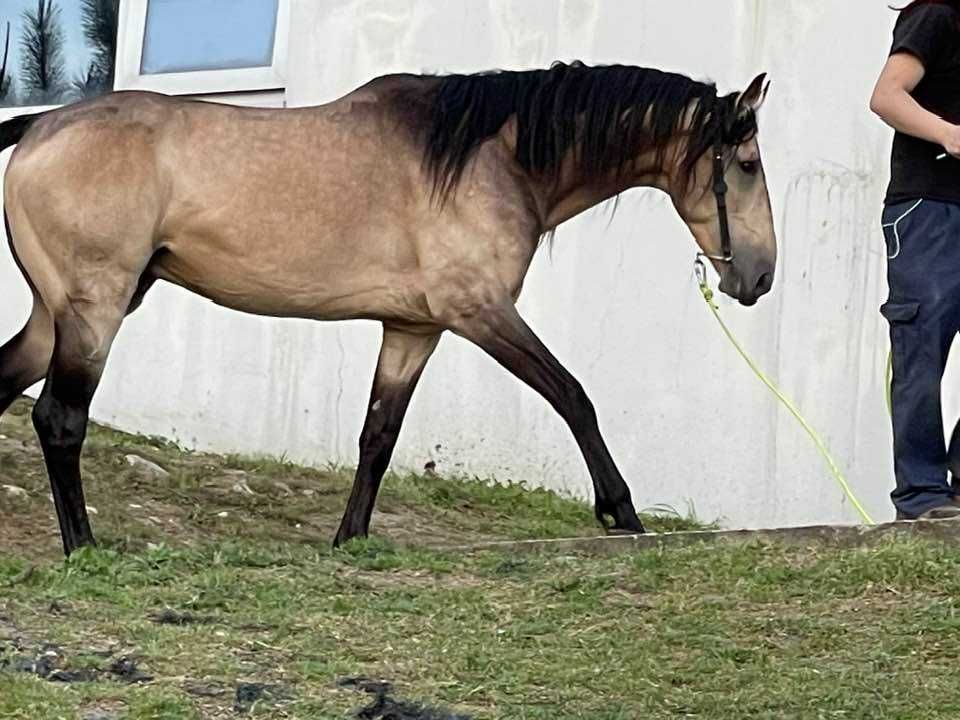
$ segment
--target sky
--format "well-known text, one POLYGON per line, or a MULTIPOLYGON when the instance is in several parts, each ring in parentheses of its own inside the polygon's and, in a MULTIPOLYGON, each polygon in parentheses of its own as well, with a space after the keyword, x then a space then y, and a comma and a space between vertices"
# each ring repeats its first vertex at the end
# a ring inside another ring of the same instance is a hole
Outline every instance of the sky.
MULTIPOLYGON (((278 0, 150 0, 142 66, 142 72, 180 72, 198 70, 263 66, 271 64, 275 31, 278 0)), ((65 85, 85 74, 93 54, 83 34, 81 0, 54 0, 54 6, 59 9, 60 26, 64 35, 65 85)), ((38 0, 0 0, 0 54, 7 20, 12 24, 8 73, 14 79, 18 90, 23 89, 20 80, 21 56, 20 42, 24 28, 23 15, 25 10, 36 11, 38 0)))
MULTIPOLYGON (((277 0, 152 0, 149 9, 148 43, 144 55, 144 70, 176 71, 214 67, 244 67, 270 64, 275 26, 277 0), (160 42, 149 43, 153 37, 161 38, 160 42)), ((53 0, 59 11, 65 39, 65 57, 68 81, 84 72, 92 55, 82 31, 80 0, 53 0)), ((19 77, 20 57, 19 39, 22 35, 24 9, 36 10, 38 0, 0 0, 0 44, 3 38, 6 20, 11 22, 10 68, 12 77, 19 77)))
MULTIPOLYGON (((60 8, 61 26, 64 32, 65 46, 64 58, 66 63, 68 80, 82 73, 87 66, 92 54, 86 43, 81 24, 80 0, 55 0, 55 4, 60 8)), ((19 78, 19 58, 20 54, 19 39, 22 35, 22 13, 28 8, 35 11, 37 7, 37 0, 0 0, 0 53, 2 53, 2 45, 7 21, 11 21, 10 58, 8 62, 8 69, 13 77, 19 78)))

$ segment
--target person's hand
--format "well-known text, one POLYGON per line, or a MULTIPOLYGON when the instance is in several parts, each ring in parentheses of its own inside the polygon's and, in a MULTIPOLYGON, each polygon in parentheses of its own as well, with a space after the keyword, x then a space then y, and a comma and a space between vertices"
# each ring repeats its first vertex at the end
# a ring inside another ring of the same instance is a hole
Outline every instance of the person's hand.
POLYGON ((960 159, 960 125, 956 125, 947 123, 941 142, 948 155, 956 159, 960 159))

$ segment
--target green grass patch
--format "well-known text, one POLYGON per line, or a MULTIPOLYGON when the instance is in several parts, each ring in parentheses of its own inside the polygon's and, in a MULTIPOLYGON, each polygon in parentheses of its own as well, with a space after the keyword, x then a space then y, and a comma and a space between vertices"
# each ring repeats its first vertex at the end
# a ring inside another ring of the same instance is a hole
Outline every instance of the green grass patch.
MULTIPOLYGON (((186 451, 173 443, 93 427, 83 460, 92 520, 102 546, 62 559, 43 466, 29 423, 29 403, 19 402, 0 425, 0 480, 25 491, 0 497, 0 718, 48 719, 235 718, 242 709, 254 718, 348 718, 371 698, 337 686, 341 679, 365 677, 390 681, 393 696, 485 720, 534 720, 668 718, 957 718, 960 702, 952 677, 960 652, 960 550, 928 540, 892 540, 867 550, 843 550, 750 544, 651 550, 617 557, 527 556, 510 552, 463 553, 435 549, 492 540, 598 535, 591 505, 522 483, 418 474, 387 476, 370 538, 334 551, 329 547, 353 479, 347 468, 303 468, 283 459, 228 457, 186 451), (166 472, 152 475, 126 461, 131 454, 157 464, 166 472)), ((644 515, 648 528, 664 531, 708 528, 692 511, 657 507, 644 515)))
POLYGON ((8 642, 0 663, 51 644, 60 649, 62 668, 103 670, 118 654, 130 655, 154 681, 132 686, 109 677, 90 683, 67 685, 0 670, 0 717, 59 718, 104 705, 124 717, 230 717, 239 682, 255 682, 282 689, 281 695, 258 703, 253 714, 267 718, 344 718, 368 699, 336 687, 343 677, 373 677, 392 681, 395 695, 432 705, 447 706, 478 719, 547 718, 956 718, 960 702, 953 677, 960 646, 960 550, 922 539, 889 541, 871 549, 835 550, 756 544, 654 550, 611 558, 531 556, 489 552, 465 557, 374 541, 352 543, 339 552, 237 543, 176 550, 162 547, 143 553, 83 550, 66 562, 43 565, 23 579, 24 560, 0 554, 1 612, 8 636, 14 626, 24 650, 14 651, 8 642), (197 620, 170 626, 155 619, 166 608, 197 620))

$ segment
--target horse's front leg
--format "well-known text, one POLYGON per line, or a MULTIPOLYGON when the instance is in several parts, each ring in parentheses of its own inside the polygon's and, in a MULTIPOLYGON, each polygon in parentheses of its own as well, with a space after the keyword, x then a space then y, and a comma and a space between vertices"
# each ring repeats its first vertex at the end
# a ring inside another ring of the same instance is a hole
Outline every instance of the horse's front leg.
POLYGON ((612 458, 599 430, 595 409, 580 383, 560 364, 525 322, 507 298, 493 307, 486 303, 482 309, 454 322, 451 329, 480 347, 518 378, 540 393, 567 422, 581 450, 593 482, 596 501, 595 510, 598 521, 608 530, 635 532, 645 532, 632 503, 629 489, 612 458))
POLYGON ((439 333, 416 333, 385 325, 380 355, 360 442, 358 468, 346 510, 334 542, 335 548, 353 537, 363 537, 367 535, 376 498, 382 478, 387 468, 411 397, 421 374, 440 337, 439 333))

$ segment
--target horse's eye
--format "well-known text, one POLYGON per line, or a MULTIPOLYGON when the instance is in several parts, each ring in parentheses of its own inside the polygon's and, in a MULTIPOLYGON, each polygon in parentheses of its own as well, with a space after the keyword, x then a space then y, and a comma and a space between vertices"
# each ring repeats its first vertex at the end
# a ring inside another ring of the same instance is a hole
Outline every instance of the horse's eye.
POLYGON ((758 173, 759 167, 759 162, 755 161, 741 161, 739 164, 741 169, 745 174, 750 175, 754 175, 758 173))

